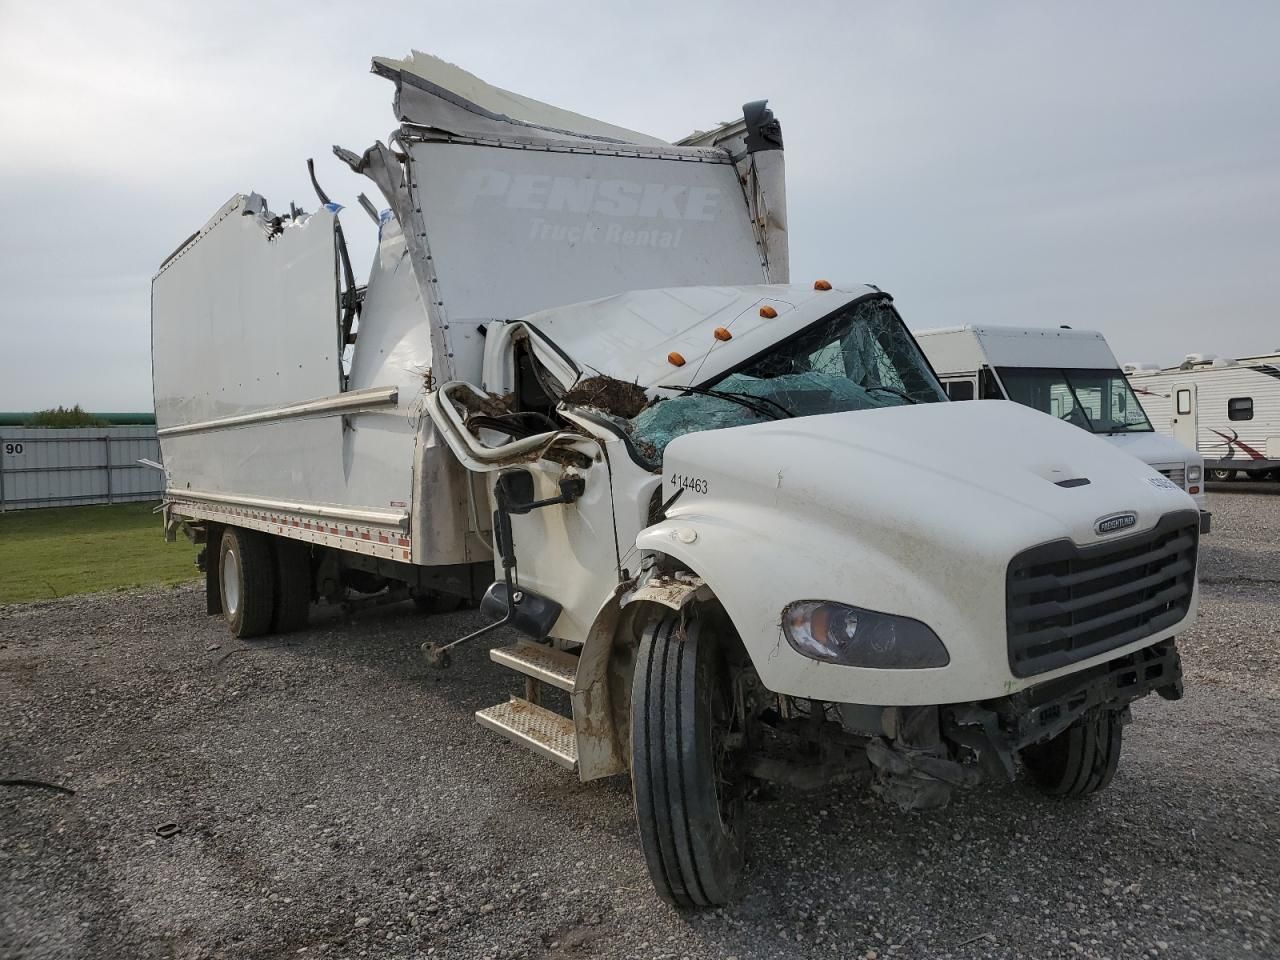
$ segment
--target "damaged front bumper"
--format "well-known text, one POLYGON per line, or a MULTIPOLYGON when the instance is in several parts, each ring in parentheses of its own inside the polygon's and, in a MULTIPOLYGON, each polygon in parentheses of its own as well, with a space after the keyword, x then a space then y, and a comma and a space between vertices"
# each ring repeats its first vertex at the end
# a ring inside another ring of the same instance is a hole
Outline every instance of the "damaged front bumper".
POLYGON ((1070 674, 1030 687, 1006 697, 969 704, 946 706, 941 711, 942 735, 947 741, 975 752, 985 772, 1013 779, 1016 771, 1015 755, 1026 747, 1054 738, 1091 710, 1127 711, 1129 704, 1153 692, 1169 700, 1179 700, 1183 694, 1181 663, 1174 639, 1168 639, 1081 672, 1070 674))
POLYGON ((955 788, 976 785, 984 775, 1013 781, 1016 775, 1018 754, 1028 747, 1057 737, 1092 711, 1119 713, 1120 723, 1128 722, 1130 703, 1154 691, 1170 701, 1182 698, 1181 664, 1172 638, 1086 670, 1037 684, 1009 696, 972 703, 929 707, 886 708, 882 714, 883 736, 871 737, 865 748, 872 772, 872 787, 880 796, 905 810, 937 808, 946 804, 955 788))

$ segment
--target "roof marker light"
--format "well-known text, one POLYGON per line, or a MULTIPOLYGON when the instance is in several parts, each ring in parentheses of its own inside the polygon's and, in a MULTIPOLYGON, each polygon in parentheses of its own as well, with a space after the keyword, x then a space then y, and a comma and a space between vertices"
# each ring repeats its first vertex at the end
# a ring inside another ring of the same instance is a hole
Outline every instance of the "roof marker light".
POLYGON ((685 358, 680 353, 673 351, 668 354, 668 362, 675 366, 680 367, 686 364, 685 358))
POLYGON ((714 332, 714 335, 717 340, 724 341, 729 341, 732 337, 731 331, 724 327, 717 327, 714 332))
POLYGON ((832 285, 828 280, 819 280, 815 281, 813 288, 818 291, 828 291, 832 289, 832 285))
POLYGON ((766 319, 775 319, 778 315, 776 309, 768 305, 760 307, 759 314, 760 316, 766 319))

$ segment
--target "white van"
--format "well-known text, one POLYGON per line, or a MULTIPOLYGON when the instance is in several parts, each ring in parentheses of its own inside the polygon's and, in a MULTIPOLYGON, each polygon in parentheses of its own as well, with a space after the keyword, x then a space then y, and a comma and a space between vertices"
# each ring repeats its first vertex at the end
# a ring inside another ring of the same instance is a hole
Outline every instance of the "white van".
POLYGON ((1089 330, 965 325, 916 332, 916 338, 952 400, 1007 399, 1029 406, 1090 431, 1144 462, 1191 494, 1201 512, 1201 532, 1209 532, 1211 519, 1204 490, 1204 459, 1194 450, 1155 430, 1101 333, 1089 330))

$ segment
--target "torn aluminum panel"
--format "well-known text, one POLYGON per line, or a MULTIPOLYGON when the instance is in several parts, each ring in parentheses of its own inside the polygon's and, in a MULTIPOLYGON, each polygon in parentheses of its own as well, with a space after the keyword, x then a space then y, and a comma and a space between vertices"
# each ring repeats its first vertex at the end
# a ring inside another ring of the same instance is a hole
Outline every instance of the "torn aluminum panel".
POLYGON ((419 51, 414 51, 402 59, 379 57, 373 58, 372 71, 396 83, 395 107, 398 117, 403 121, 459 134, 495 136, 517 132, 535 136, 541 133, 561 139, 567 136, 612 143, 662 146, 666 141, 584 116, 491 85, 453 64, 419 51))

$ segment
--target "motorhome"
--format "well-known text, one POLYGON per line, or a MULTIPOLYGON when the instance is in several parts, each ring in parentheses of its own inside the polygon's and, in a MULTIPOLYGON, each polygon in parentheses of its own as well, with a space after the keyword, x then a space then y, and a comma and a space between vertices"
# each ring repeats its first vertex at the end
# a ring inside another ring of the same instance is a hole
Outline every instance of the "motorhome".
MULTIPOLYGON (((1116 770, 1131 703, 1151 693, 1177 700, 1182 689, 1176 638, 1195 622, 1199 513, 1184 489, 1115 448, 1016 404, 951 404, 886 291, 833 277, 790 277, 781 125, 762 101, 747 104, 740 119, 671 143, 497 89, 443 61, 417 54, 373 63, 396 90, 394 142, 337 154, 377 188, 352 219, 316 181, 317 208, 274 210, 256 193, 236 194, 162 264, 152 284, 154 391, 166 478, 165 532, 202 543, 208 608, 242 639, 305 626, 312 602, 410 594, 427 609, 478 601, 485 626, 422 651, 435 670, 504 626, 490 658, 520 681, 519 693, 475 715, 480 724, 587 780, 629 773, 643 852, 658 893, 681 907, 719 903, 732 897, 742 870, 748 784, 763 779, 802 789, 860 780, 905 809, 935 807, 980 778, 1024 776, 1049 796, 1079 796, 1104 788, 1116 770), (358 283, 343 237, 355 228, 378 234, 367 284, 358 283)), ((829 266, 857 271, 833 249, 829 266)))
POLYGON ((1192 353, 1177 367, 1160 368, 1154 365, 1126 364, 1124 369, 1155 430, 1201 452, 1211 479, 1221 481, 1243 478, 1255 480, 1280 479, 1280 355, 1272 354, 1230 359, 1192 353))
POLYGON ((1196 449, 1158 432, 1138 402, 1103 335, 1099 331, 1065 328, 1028 328, 985 325, 969 325, 917 331, 916 338, 952 400, 993 399, 1012 400, 1082 428, 1140 460, 1193 496, 1202 517, 1202 532, 1209 532, 1211 520, 1203 478, 1204 463, 1196 449))

